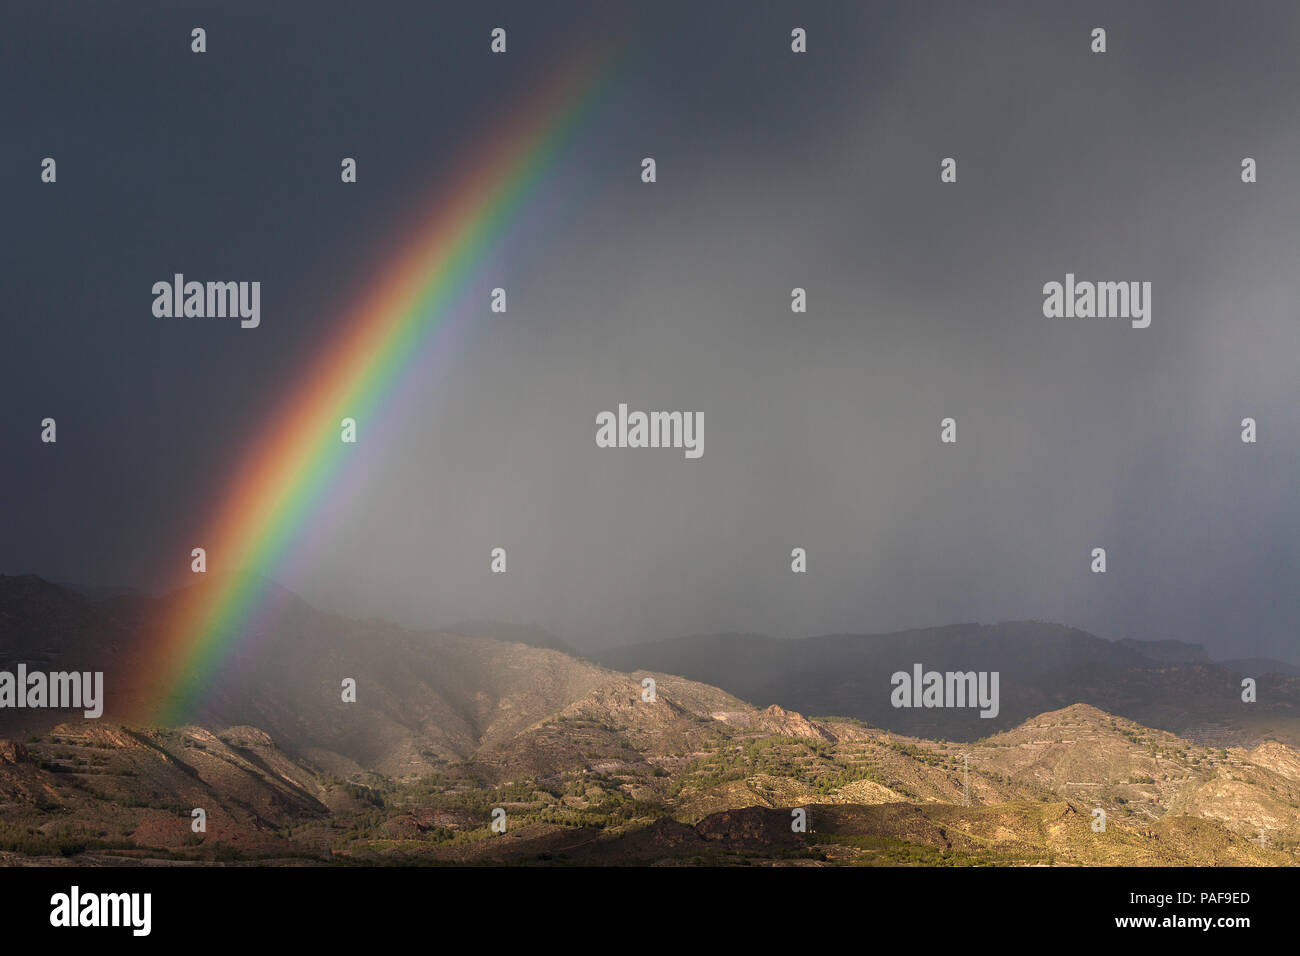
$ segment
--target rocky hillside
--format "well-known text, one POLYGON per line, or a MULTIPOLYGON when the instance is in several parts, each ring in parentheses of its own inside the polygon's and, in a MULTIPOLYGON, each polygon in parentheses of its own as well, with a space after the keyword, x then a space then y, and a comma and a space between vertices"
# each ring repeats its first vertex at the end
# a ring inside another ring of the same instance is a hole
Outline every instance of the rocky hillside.
POLYGON ((1038 716, 1012 731, 998 735, 970 748, 972 762, 985 772, 1040 787, 1059 795, 1138 820, 1159 820, 1173 813, 1218 821, 1240 835, 1270 845, 1300 846, 1300 753, 1275 741, 1253 747, 1207 748, 1081 704, 1038 716))
POLYGON ((1041 716, 974 746, 902 737, 852 722, 814 720, 774 707, 759 712, 720 692, 690 684, 694 704, 722 705, 712 716, 664 697, 652 704, 630 694, 641 682, 628 677, 623 687, 598 691, 502 745, 412 779, 359 771, 342 778, 284 754, 265 733, 253 728, 152 730, 77 723, 27 741, 0 741, 0 852, 7 863, 47 860, 55 853, 107 864, 133 860, 415 863, 638 863, 1228 865, 1300 863, 1300 753, 1278 743, 1227 751, 1203 748, 1081 704, 1041 716), (209 827, 204 835, 190 829, 192 808, 204 807, 209 827), (1097 808, 1106 811, 1105 830, 1094 830, 1097 808), (791 828, 794 812, 803 812, 806 829, 791 828), (507 823, 503 834, 490 827, 498 812, 507 823))

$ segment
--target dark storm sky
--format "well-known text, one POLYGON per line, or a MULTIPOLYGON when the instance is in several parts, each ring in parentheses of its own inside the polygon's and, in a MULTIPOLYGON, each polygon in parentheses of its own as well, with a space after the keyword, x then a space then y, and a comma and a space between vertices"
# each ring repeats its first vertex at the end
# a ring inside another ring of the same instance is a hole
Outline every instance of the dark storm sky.
POLYGON ((1300 217, 1300 9, 1293 4, 682 4, 631 17, 604 4, 134 4, 11 5, 0 16, 2 347, 0 351, 0 572, 155 589, 174 581, 238 455, 317 349, 352 318, 344 306, 379 270, 409 209, 587 34, 615 37, 621 75, 471 284, 467 332, 441 343, 387 443, 362 444, 362 493, 333 505, 313 559, 283 582, 327 609, 430 627, 473 616, 541 624, 583 647, 720 629, 795 635, 1024 618, 1055 620, 1108 636, 1203 641, 1216 655, 1300 658, 1300 510, 1297 506, 1300 217), (154 318, 151 285, 177 271, 195 279, 262 281, 262 324, 154 318), (1153 324, 1043 318, 1041 286, 1070 271, 1081 279, 1151 281, 1153 324), (594 416, 618 406, 704 413, 704 455, 596 448, 594 416), (510 312, 490 316, 485 295, 496 284, 509 289, 510 312), (359 183, 339 183, 340 157, 358 158, 359 183), (510 31, 506 56, 487 51, 493 26, 510 31), (791 27, 808 29, 808 55, 789 52, 791 27), (809 313, 790 313, 791 287, 808 288, 809 313), (794 546, 809 549, 809 574, 789 572, 794 546), (1109 573, 1089 573, 1091 548, 1107 548, 1109 573), (488 551, 508 550, 508 574, 489 573, 488 551), (58 445, 39 442, 43 417, 58 419, 58 445), (191 27, 207 28, 208 53, 189 52, 191 27), (659 182, 640 183, 641 157, 657 158, 659 182), (1259 420, 1259 444, 1239 441, 1244 416, 1259 420), (957 158, 958 183, 940 184, 939 161, 957 158), (1259 161, 1259 183, 1240 183, 1242 157, 1259 161), (943 417, 957 419, 957 445, 938 443, 943 417), (1108 29, 1108 53, 1089 52, 1092 27, 1108 29), (39 182, 44 156, 58 160, 58 183, 39 182))

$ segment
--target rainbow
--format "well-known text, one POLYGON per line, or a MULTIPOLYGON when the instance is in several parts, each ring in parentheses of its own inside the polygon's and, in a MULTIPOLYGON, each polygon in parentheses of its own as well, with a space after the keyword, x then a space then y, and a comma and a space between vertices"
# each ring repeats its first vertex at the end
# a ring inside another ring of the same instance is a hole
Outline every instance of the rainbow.
POLYGON ((444 323, 444 317, 479 265, 503 237, 603 93, 613 60, 608 43, 595 43, 580 57, 555 70, 487 141, 468 151, 451 177, 443 179, 391 263, 366 289, 336 334, 309 364, 240 459, 201 536, 210 570, 227 572, 173 596, 171 608, 149 639, 140 669, 144 694, 131 715, 140 722, 176 725, 190 719, 223 669, 267 611, 267 576, 293 561, 355 448, 340 441, 340 420, 350 416, 362 427, 400 395, 421 351, 444 323))

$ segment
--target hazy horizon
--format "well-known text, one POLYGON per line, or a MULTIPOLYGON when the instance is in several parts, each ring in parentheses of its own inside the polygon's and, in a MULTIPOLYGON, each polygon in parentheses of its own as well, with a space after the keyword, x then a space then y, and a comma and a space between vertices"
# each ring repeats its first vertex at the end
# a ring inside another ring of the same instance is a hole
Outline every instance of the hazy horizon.
MULTIPOLYGON (((558 639, 569 648, 581 654, 597 653, 643 643, 732 634, 792 641, 845 635, 875 637, 972 625, 986 627, 1025 623, 1056 625, 1085 632, 1111 642, 1130 639, 1130 635, 1117 637, 1093 633, 1064 621, 1048 621, 1026 618, 948 622, 910 626, 887 631, 865 629, 810 633, 788 633, 727 629, 711 632, 691 632, 659 635, 636 640, 583 641, 534 621, 512 620, 489 617, 475 618, 465 617, 431 623, 405 622, 386 618, 381 615, 366 616, 415 632, 442 633, 463 633, 469 636, 499 637, 490 633, 477 634, 459 629, 475 626, 523 631, 537 630, 558 639)), ((50 580, 37 575, 53 584, 99 601, 109 594, 133 594, 155 599, 166 597, 169 591, 154 591, 127 585, 97 584, 50 580)), ((1300 668, 1300 658, 1271 655, 1220 655, 1205 647, 1210 660, 1218 662, 1256 658, 1269 659, 1300 668)), ((317 610, 346 619, 361 619, 318 604, 274 580, 268 580, 269 586, 287 591, 317 610)), ((0 575, 19 576, 32 572, 0 571, 0 575)), ((202 586, 211 586, 212 581, 204 581, 202 586)), ((1202 647, 1196 642, 1183 642, 1202 647)), ((510 640, 508 635, 498 639, 510 640)))

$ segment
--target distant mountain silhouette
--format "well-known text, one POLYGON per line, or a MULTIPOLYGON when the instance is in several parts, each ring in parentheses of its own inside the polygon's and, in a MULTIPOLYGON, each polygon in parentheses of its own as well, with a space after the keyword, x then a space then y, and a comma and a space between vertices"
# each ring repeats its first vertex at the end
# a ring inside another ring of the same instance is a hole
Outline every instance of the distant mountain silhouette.
POLYGON ((1270 674, 1281 674, 1300 678, 1300 666, 1287 662, 1264 658, 1243 658, 1226 660, 1219 662, 1221 666, 1245 676, 1254 676, 1270 674))
POLYGON ((93 601, 100 601, 114 598, 144 596, 146 593, 135 587, 112 585, 98 585, 90 586, 60 581, 59 586, 79 594, 93 601))
POLYGON ((1110 641, 1058 624, 1024 621, 990 625, 964 624, 875 635, 838 634, 789 640, 751 634, 702 635, 615 648, 593 655, 603 664, 621 670, 636 668, 670 672, 722 688, 759 706, 774 702, 808 714, 850 716, 901 733, 970 741, 1003 730, 1041 713, 1080 702, 1194 739, 1248 743, 1271 738, 1300 744, 1300 680, 1282 669, 1253 675, 1260 683, 1257 703, 1241 702, 1241 676, 1233 666, 1211 662, 1199 646, 1177 642, 1110 641), (893 708, 890 698, 892 673, 911 670, 916 663, 937 671, 997 671, 1000 675, 1000 713, 993 719, 980 718, 974 710, 950 708, 893 708))
POLYGON ((1201 645, 1174 640, 1142 641, 1130 638, 1126 638, 1114 642, 1116 646, 1130 649, 1151 660, 1163 663, 1187 664, 1196 663, 1210 663, 1210 657, 1201 645))

